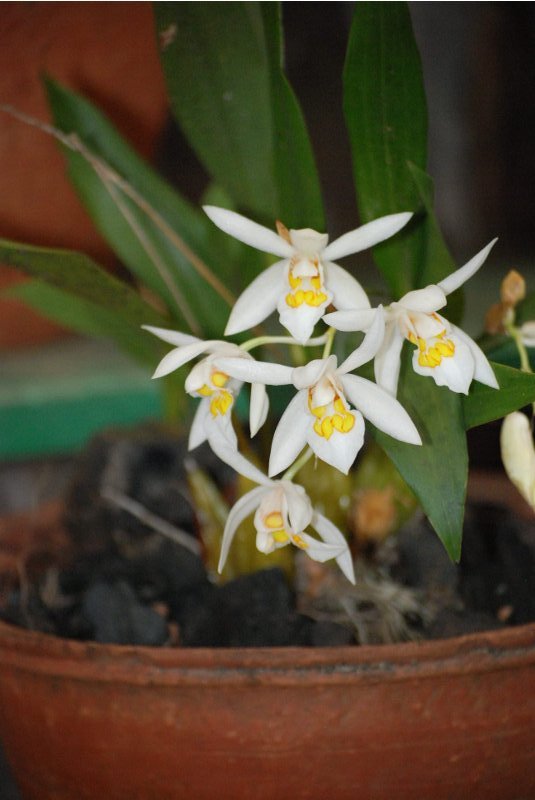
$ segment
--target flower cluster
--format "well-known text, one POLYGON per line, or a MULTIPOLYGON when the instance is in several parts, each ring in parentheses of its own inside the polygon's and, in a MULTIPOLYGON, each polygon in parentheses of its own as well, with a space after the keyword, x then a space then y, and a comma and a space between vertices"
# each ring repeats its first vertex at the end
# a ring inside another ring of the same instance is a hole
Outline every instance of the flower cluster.
POLYGON ((189 446, 191 450, 206 440, 219 457, 258 486, 240 499, 231 511, 224 532, 219 569, 223 568, 235 532, 243 519, 254 512, 257 548, 265 554, 291 543, 319 562, 334 558, 349 580, 354 581, 351 555, 343 534, 314 508, 304 489, 291 480, 311 454, 347 474, 364 442, 365 419, 397 440, 416 446, 423 443, 414 422, 396 398, 403 341, 413 346, 413 370, 456 392, 467 393, 473 379, 495 388, 499 387, 488 360, 472 339, 438 313, 447 303, 447 296, 480 269, 495 241, 490 243, 465 265, 437 284, 410 292, 389 306, 373 308, 361 284, 334 261, 372 246, 396 234, 409 221, 411 213, 392 214, 370 222, 329 243, 328 236, 310 229, 292 230, 277 222, 277 233, 228 210, 207 205, 205 212, 220 229, 246 244, 281 258, 257 277, 239 297, 230 314, 224 335, 234 335, 257 325, 277 309, 280 323, 291 334, 284 341, 305 346, 323 345, 323 355, 299 367, 255 360, 249 351, 271 337, 263 337, 238 345, 219 340, 206 341, 173 331, 146 326, 147 330, 175 347, 160 363, 153 377, 162 377, 202 355, 186 379, 186 392, 201 399, 190 431, 189 446), (231 417, 235 399, 244 382, 251 384, 249 422, 253 437, 266 421, 269 403, 266 386, 291 385, 297 390, 281 417, 273 437, 267 477, 240 453, 231 417), (364 332, 364 338, 341 364, 331 352, 335 330, 364 332), (374 358, 375 383, 352 373, 374 358), (321 319, 330 327, 324 335, 312 340, 315 326, 321 319), (309 526, 315 529, 319 539, 305 532, 309 526))

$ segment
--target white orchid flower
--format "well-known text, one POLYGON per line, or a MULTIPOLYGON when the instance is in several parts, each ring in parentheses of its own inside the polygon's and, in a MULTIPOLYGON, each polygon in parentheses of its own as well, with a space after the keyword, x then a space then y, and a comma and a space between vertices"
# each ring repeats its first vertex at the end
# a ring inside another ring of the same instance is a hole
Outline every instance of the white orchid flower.
POLYGON ((222 359, 221 365, 228 374, 240 380, 275 385, 293 384, 298 391, 283 414, 274 435, 269 466, 270 477, 286 469, 296 458, 307 443, 318 457, 346 474, 364 443, 364 417, 381 430, 399 440, 412 444, 421 444, 421 439, 414 424, 400 403, 371 381, 348 373, 372 359, 383 339, 384 319, 381 310, 375 318, 362 344, 338 367, 336 355, 311 361, 305 366, 296 368, 270 363, 252 362, 231 358, 222 359))
MULTIPOLYGON (((493 388, 499 388, 496 378, 487 359, 481 350, 468 335, 436 312, 447 304, 447 296, 467 281, 482 266, 495 242, 495 238, 465 265, 438 283, 419 290, 410 291, 399 300, 384 309, 386 321, 384 340, 375 358, 375 377, 378 384, 395 397, 399 378, 401 351, 405 339, 415 346, 412 362, 414 370, 419 374, 433 377, 437 385, 444 386, 455 392, 467 394, 472 380, 476 380, 493 388)), ((346 331, 367 330, 379 310, 364 308, 338 311, 325 315, 324 321, 339 330, 346 331)))
POLYGON ((272 481, 263 476, 262 484, 246 494, 231 509, 225 526, 218 569, 221 573, 226 561, 233 538, 239 526, 244 519, 254 512, 254 525, 256 529, 256 547, 261 552, 266 554, 292 543, 315 561, 324 562, 334 558, 344 574, 353 584, 355 581, 352 558, 347 542, 341 532, 326 518, 312 507, 311 501, 302 487, 286 480, 272 481), (304 531, 310 526, 321 536, 320 541, 304 531))
POLYGON ((232 335, 257 325, 277 309, 281 323, 299 343, 304 343, 311 337, 314 327, 331 303, 338 309, 370 307, 369 299, 359 283, 333 260, 364 250, 394 235, 409 221, 412 213, 401 213, 388 215, 368 223, 328 244, 328 236, 309 229, 289 230, 277 222, 278 234, 232 211, 212 206, 204 206, 205 212, 220 229, 239 240, 257 249, 283 258, 259 275, 238 298, 229 318, 225 334, 232 335))
MULTIPOLYGON (((241 386, 219 367, 219 360, 223 357, 233 357, 237 359, 254 360, 251 355, 232 343, 216 340, 205 341, 193 336, 179 332, 150 326, 142 327, 164 341, 176 346, 162 359, 152 378, 159 378, 169 374, 193 359, 205 353, 209 354, 195 365, 188 375, 185 384, 186 391, 192 396, 202 398, 193 420, 188 443, 190 451, 207 440, 211 443, 218 430, 222 432, 233 447, 237 449, 237 438, 231 423, 231 412, 235 397, 241 386)), ((265 387, 262 383, 255 384, 251 387, 250 420, 251 436, 254 436, 265 421, 268 411, 268 399, 265 387)))

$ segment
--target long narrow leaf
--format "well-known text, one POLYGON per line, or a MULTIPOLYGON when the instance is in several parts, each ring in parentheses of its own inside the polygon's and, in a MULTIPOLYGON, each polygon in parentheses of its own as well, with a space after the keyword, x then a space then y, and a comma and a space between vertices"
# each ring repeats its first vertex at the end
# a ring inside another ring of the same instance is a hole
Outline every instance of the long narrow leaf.
POLYGON ((207 335, 220 334, 228 315, 228 304, 200 274, 188 251, 204 264, 224 271, 224 265, 220 263, 211 223, 201 212, 194 209, 185 201, 133 152, 106 118, 86 100, 49 79, 46 85, 56 125, 66 133, 75 132, 89 151, 108 165, 145 200, 186 245, 186 252, 175 246, 151 217, 114 184, 120 203, 82 153, 66 151, 71 180, 96 225, 126 266, 145 284, 163 298, 181 326, 193 328, 151 254, 153 250, 170 275, 178 294, 187 304, 200 329, 195 332, 207 335))
POLYGON ((460 557, 468 465, 466 439, 463 422, 463 410, 460 396, 444 387, 437 387, 431 378, 419 376, 413 371, 408 351, 403 360, 399 398, 417 426, 423 441, 422 447, 407 445, 376 431, 375 438, 391 459, 408 485, 413 490, 451 558, 457 562, 460 557))
MULTIPOLYGON (((123 325, 129 328, 139 329, 145 323, 169 328, 169 319, 161 315, 143 300, 135 290, 103 269, 86 255, 70 251, 38 247, 0 239, 0 262, 17 268, 31 276, 45 282, 67 294, 100 308, 109 315, 114 315, 118 325, 123 325)), ((65 302, 70 302, 66 296, 65 302)))
MULTIPOLYGON (((433 209, 434 191, 432 178, 414 164, 409 162, 408 166, 426 213, 426 217, 423 223, 424 250, 419 273, 415 278, 415 288, 422 288, 437 283, 456 269, 457 267, 444 241, 433 209)), ((463 309, 463 291, 459 289, 448 297, 447 319, 455 323, 461 321, 463 309)))
POLYGON ((50 319, 78 333, 93 337, 103 337, 111 339, 124 351, 135 359, 147 365, 153 370, 158 358, 163 356, 165 349, 155 337, 150 337, 140 327, 125 321, 114 311, 51 285, 37 280, 33 280, 12 286, 4 295, 18 299, 50 319))
POLYGON ((279 218, 292 227, 311 227, 321 230, 324 224, 319 184, 309 141, 301 111, 281 68, 281 29, 278 3, 237 2, 217 3, 192 3, 160 2, 155 4, 157 30, 162 62, 173 112, 190 143, 210 174, 232 197, 239 206, 268 221, 279 218))
MULTIPOLYGON (((408 161, 425 171, 427 124, 425 97, 420 59, 414 39, 407 4, 398 2, 388 3, 363 1, 356 3, 344 70, 344 110, 351 144, 354 174, 360 214, 364 222, 389 213, 421 210, 421 200, 408 166, 408 161)), ((425 252, 424 218, 415 219, 392 240, 383 243, 374 249, 374 256, 387 281, 395 299, 416 286, 425 252)))
POLYGON ((508 366, 492 363, 493 368, 500 387, 499 391, 474 381, 469 395, 463 399, 463 408, 465 425, 467 429, 498 419, 513 411, 523 407, 535 401, 535 374, 526 373, 508 366))

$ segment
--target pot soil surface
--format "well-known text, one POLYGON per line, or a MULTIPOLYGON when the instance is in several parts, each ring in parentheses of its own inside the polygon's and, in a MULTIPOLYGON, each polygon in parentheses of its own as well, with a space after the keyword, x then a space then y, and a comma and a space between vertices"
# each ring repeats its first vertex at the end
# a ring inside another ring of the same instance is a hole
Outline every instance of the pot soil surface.
MULTIPOLYGON (((79 458, 62 513, 62 527, 29 551, 16 544, 17 555, 9 556, 9 542, 4 536, 0 616, 9 623, 71 639, 133 645, 202 647, 323 646, 384 643, 423 638, 444 638, 535 621, 535 528, 531 522, 514 517, 507 507, 486 502, 468 505, 461 563, 452 565, 439 540, 423 518, 415 519, 387 542, 356 561, 357 586, 353 588, 335 568, 320 566, 303 556, 297 559, 294 590, 280 568, 265 569, 218 586, 207 572, 198 548, 198 523, 189 495, 185 464, 188 458, 183 440, 157 429, 146 428, 129 435, 113 432, 96 437, 79 458), (154 517, 186 535, 185 546, 153 529, 154 517), (137 501, 124 508, 124 499, 137 501)), ((194 451, 195 462, 228 494, 232 494, 233 474, 206 449, 194 451)))

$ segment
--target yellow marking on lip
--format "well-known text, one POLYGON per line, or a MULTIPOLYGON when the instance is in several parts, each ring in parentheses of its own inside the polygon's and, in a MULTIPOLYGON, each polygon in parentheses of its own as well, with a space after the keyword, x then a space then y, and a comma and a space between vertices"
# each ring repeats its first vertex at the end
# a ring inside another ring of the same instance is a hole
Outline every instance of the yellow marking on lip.
POLYGON ((233 395, 229 392, 224 390, 214 395, 214 396, 210 403, 210 411, 213 417, 217 417, 219 415, 225 415, 233 403, 233 395))
POLYGON ((300 277, 296 277, 294 276, 292 271, 290 270, 288 277, 289 283, 292 289, 296 289, 300 286, 302 282, 302 278, 300 277))
POLYGON ((201 387, 201 388, 197 390, 197 393, 202 396, 210 396, 213 394, 213 390, 208 386, 206 384, 201 387))
POLYGON ((344 402, 340 396, 336 396, 332 405, 337 413, 327 416, 327 410, 328 406, 321 406, 313 407, 310 392, 309 394, 308 405, 312 414, 317 418, 313 425, 313 429, 321 438, 329 439, 335 430, 341 433, 348 433, 354 427, 355 421, 354 413, 348 411, 344 402))
POLYGON ((354 414, 348 412, 344 415, 343 428, 344 433, 351 431, 355 424, 355 418, 354 414))
POLYGON ((273 540, 279 544, 285 544, 289 541, 289 537, 285 530, 279 530, 272 533, 273 540))
POLYGON ((284 527, 284 524, 282 516, 279 512, 270 512, 265 519, 265 525, 270 529, 280 529, 284 527))
POLYGON ((336 414, 331 417, 331 422, 335 430, 340 431, 338 432, 343 432, 343 428, 344 418, 340 414, 336 414))
POLYGON ((322 436, 328 440, 329 440, 332 434, 334 429, 332 424, 331 417, 324 417, 321 423, 322 436))
POLYGON ((418 346, 419 353, 418 356, 418 364, 423 367, 433 368, 439 366, 444 358, 449 358, 454 356, 455 352, 455 343, 450 339, 445 339, 446 331, 445 329, 434 338, 433 342, 430 346, 427 341, 420 337, 416 337, 410 332, 407 338, 414 344, 418 346))
POLYGON ((306 549, 310 546, 306 543, 300 535, 296 534, 295 533, 292 537, 292 541, 295 545, 301 549, 306 549))
POLYGON ((320 419, 316 420, 314 424, 313 429, 321 438, 323 435, 321 424, 321 423, 320 419))
POLYGON ((216 387, 220 388, 224 387, 230 377, 224 373, 219 371, 212 372, 211 378, 212 382, 216 387))

